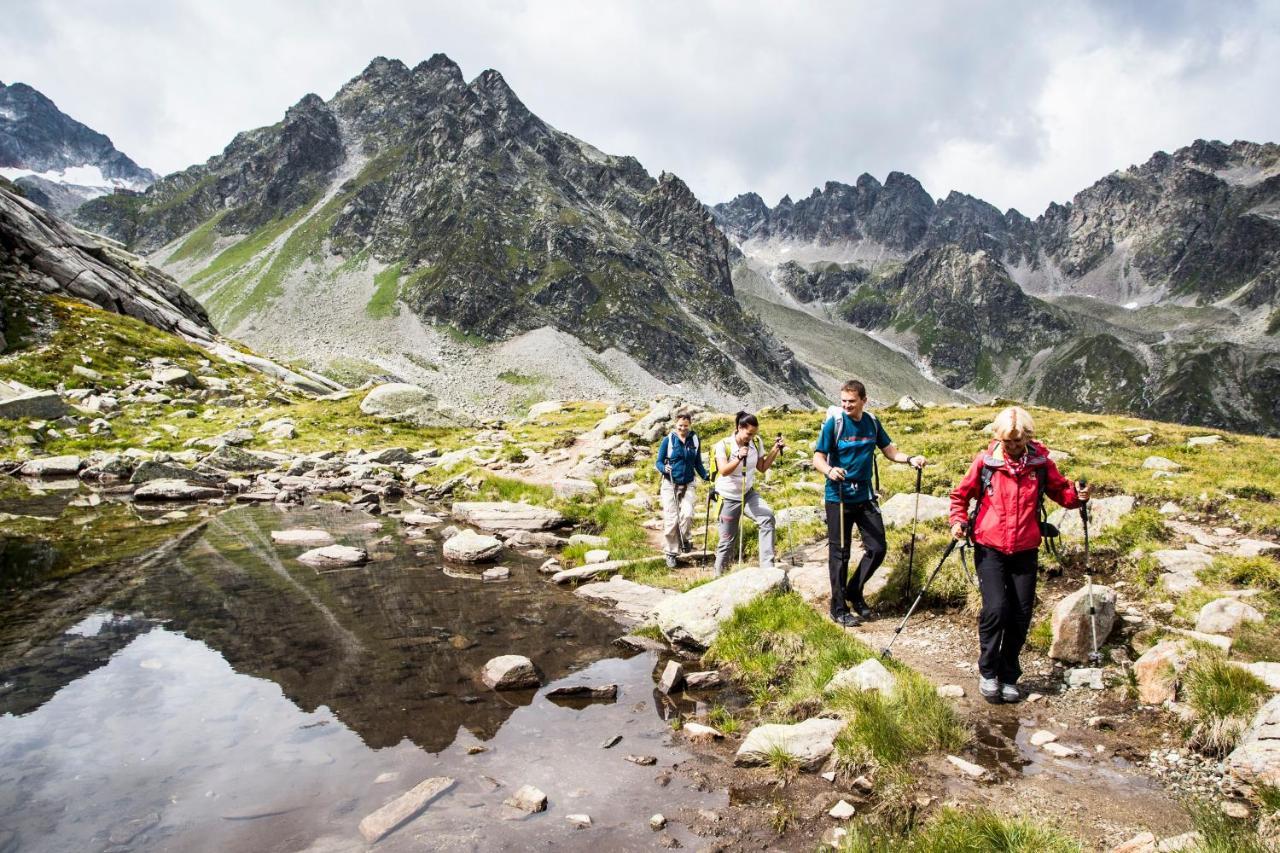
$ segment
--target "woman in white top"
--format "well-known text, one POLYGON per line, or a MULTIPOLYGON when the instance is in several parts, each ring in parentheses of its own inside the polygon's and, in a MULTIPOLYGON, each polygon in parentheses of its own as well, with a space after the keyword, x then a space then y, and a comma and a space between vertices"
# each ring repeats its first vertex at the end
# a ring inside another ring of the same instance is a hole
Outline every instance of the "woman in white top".
POLYGON ((767 471, 785 447, 781 434, 768 454, 764 454, 762 442, 757 438, 759 426, 755 415, 740 410, 735 419, 735 433, 717 443, 714 450, 714 461, 717 471, 715 489, 719 499, 718 523, 719 540, 716 551, 715 575, 720 576, 738 536, 741 519, 744 513, 757 524, 759 531, 759 555, 761 567, 772 568, 774 556, 774 513, 753 488, 755 473, 767 471))

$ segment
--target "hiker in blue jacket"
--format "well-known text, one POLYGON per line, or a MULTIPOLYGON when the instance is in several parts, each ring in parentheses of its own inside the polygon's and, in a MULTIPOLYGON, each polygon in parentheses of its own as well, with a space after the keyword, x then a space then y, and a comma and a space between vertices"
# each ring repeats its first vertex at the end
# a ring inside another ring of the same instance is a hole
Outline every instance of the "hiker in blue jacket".
POLYGON ((878 447, 887 459, 921 468, 927 463, 924 456, 910 456, 896 447, 877 418, 864 410, 867 399, 865 386, 857 380, 850 380, 841 387, 840 412, 833 412, 824 423, 813 456, 813 467, 827 478, 825 503, 827 519, 831 592, 830 614, 833 621, 847 627, 857 626, 872 613, 864 599, 863 588, 883 561, 887 552, 885 530, 872 483, 875 451, 878 447), (864 553, 854 577, 848 578, 852 527, 856 524, 860 532, 864 553))
POLYGON ((677 553, 686 553, 692 550, 690 535, 696 504, 694 482, 695 474, 707 482, 710 478, 701 458, 699 436, 691 429, 691 415, 686 412, 678 412, 675 419, 675 428, 660 444, 654 466, 662 477, 660 496, 663 513, 664 550, 667 568, 675 568, 677 553))

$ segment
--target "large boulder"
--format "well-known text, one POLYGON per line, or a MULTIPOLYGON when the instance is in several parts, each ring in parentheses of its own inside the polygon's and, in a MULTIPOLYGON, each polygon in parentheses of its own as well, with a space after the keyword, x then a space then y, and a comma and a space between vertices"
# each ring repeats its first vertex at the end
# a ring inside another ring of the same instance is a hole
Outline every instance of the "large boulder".
POLYGON ((1146 704, 1156 705, 1176 700, 1180 675, 1198 654, 1190 642, 1179 639, 1166 639, 1159 642, 1142 655, 1133 665, 1138 688, 1139 700, 1146 704))
POLYGON ((1227 769, 1239 780, 1250 785, 1263 784, 1280 788, 1280 696, 1276 696, 1266 703, 1258 712, 1236 748, 1227 758, 1227 769))
POLYGON ((198 483, 193 483, 183 479, 161 479, 150 481, 140 486, 134 491, 133 496, 136 501, 196 501, 223 497, 224 492, 216 487, 198 483))
POLYGON ((19 383, 0 381, 0 419, 15 420, 32 419, 53 420, 71 414, 73 409, 54 391, 33 389, 19 383))
MULTIPOLYGON (((1133 511, 1136 502, 1134 497, 1129 495, 1118 495, 1092 499, 1088 502, 1089 510, 1090 536, 1094 536, 1121 523, 1126 516, 1133 511)), ((1057 526, 1064 538, 1083 537, 1083 527, 1078 509, 1059 508, 1049 514, 1049 521, 1057 526)), ((1046 500, 1048 506, 1053 502, 1046 500)))
POLYGON ((147 460, 140 463, 134 470, 130 478, 129 482, 135 485, 140 485, 157 479, 176 479, 205 484, 211 484, 216 481, 206 475, 185 467, 177 465, 147 460))
POLYGON ((511 690, 535 688, 541 685, 541 678, 536 668, 530 659, 524 656, 511 654, 495 657, 486 663, 481 674, 481 679, 485 685, 495 690, 511 690))
POLYGON ((532 405, 528 411, 527 420, 531 420, 551 414, 557 414, 563 410, 563 405, 562 401, 556 400, 547 400, 532 405))
MULTIPOLYGON (((886 527, 904 526, 909 528, 915 516, 917 495, 913 492, 903 492, 894 495, 882 504, 881 512, 886 527)), ((937 497, 932 495, 920 494, 918 498, 919 502, 919 521, 924 522, 947 518, 950 510, 950 501, 946 498, 937 497)))
POLYGON ((1054 609, 1051 618, 1052 636, 1049 657, 1061 661, 1077 663, 1087 662, 1093 647, 1093 631, 1096 623, 1096 642, 1100 648, 1110 634, 1116 618, 1116 595, 1111 588, 1100 585, 1092 585, 1092 596, 1095 614, 1092 620, 1089 613, 1090 597, 1090 587, 1085 586, 1062 599, 1054 609))
POLYGON ((435 396, 422 387, 405 383, 388 383, 372 388, 360 403, 361 411, 370 416, 411 423, 421 426, 449 426, 469 424, 472 420, 450 409, 440 406, 435 396))
POLYGON ((735 609, 770 591, 786 588, 786 574, 780 569, 754 567, 729 574, 664 601, 655 610, 654 619, 669 643, 697 649, 706 649, 718 634, 720 623, 731 616, 735 609))
POLYGON ((1238 598, 1225 597, 1206 603, 1199 611, 1195 627, 1196 631, 1204 633, 1233 635, 1245 622, 1262 622, 1264 618, 1260 611, 1238 598))
POLYGON ((575 594, 581 597, 611 605, 624 620, 632 623, 647 621, 660 603, 666 599, 679 594, 673 590, 653 587, 631 581, 615 574, 608 581, 585 584, 575 589, 575 594))
POLYGON ((72 477, 76 476, 82 464, 81 457, 73 455, 63 455, 30 460, 24 463, 19 470, 19 475, 31 477, 72 477))
POLYGON ((464 530, 446 540, 443 546, 443 553, 446 559, 458 562, 471 563, 485 562, 495 560, 502 551, 502 542, 495 537, 464 530))
POLYGON ((565 520, 563 515, 554 509, 522 503, 502 502, 455 502, 451 509, 453 519, 487 530, 543 530, 560 526, 565 520))
POLYGON ((164 385, 183 388, 195 389, 201 387, 198 379, 188 370, 178 367, 170 367, 154 371, 151 377, 152 381, 164 385))
POLYGON ((834 741, 845 725, 843 720, 835 719, 813 718, 794 725, 778 724, 767 724, 758 726, 748 733, 735 755, 735 764, 749 766, 768 764, 775 750, 781 750, 790 756, 802 767, 807 769, 818 766, 830 756, 834 748, 834 741))

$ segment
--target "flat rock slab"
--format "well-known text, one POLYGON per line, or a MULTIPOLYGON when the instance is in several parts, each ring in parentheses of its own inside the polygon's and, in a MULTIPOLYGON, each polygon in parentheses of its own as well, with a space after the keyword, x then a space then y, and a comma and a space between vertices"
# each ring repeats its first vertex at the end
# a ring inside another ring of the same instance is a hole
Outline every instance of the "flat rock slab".
POLYGON ((1280 554, 1280 543, 1263 540, 1245 538, 1237 541, 1232 551, 1235 556, 1246 557, 1273 556, 1280 554))
POLYGON ((1197 632, 1213 634, 1234 634, 1243 624, 1263 621, 1263 614, 1252 606, 1236 598, 1224 597, 1207 603, 1199 611, 1195 627, 1197 632))
POLYGON ((1179 574, 1194 574, 1199 571, 1210 568, 1213 561, 1209 555, 1198 551, 1184 550, 1170 550, 1166 549, 1154 551, 1152 555, 1163 572, 1179 574))
POLYGON ((551 486, 555 497, 566 500, 571 500, 576 497, 590 498, 596 496, 598 492, 596 485, 593 481, 579 478, 568 477, 552 481, 551 486))
POLYGON ((608 581, 585 584, 575 589, 575 594, 584 598, 609 604, 627 620, 634 622, 641 622, 649 619, 659 604, 664 600, 679 594, 673 590, 653 587, 627 580, 618 575, 613 575, 608 581))
POLYGON ((1272 786, 1280 786, 1280 695, 1269 700, 1258 712, 1236 748, 1227 758, 1227 768, 1237 778, 1249 785, 1266 784, 1272 786))
POLYGON ((172 480, 164 479, 147 482, 132 493, 136 501, 189 501, 204 500, 223 497, 225 493, 219 488, 183 480, 172 480))
POLYGON ((502 542, 495 537, 479 534, 469 530, 464 530, 447 539, 443 546, 443 554, 446 559, 465 563, 477 563, 495 560, 503 550, 502 542))
POLYGON ((416 816, 436 797, 451 787, 455 780, 449 777, 434 777, 425 780, 396 799, 366 816, 359 824, 359 829, 366 842, 374 844, 416 816))
POLYGON ((820 765, 834 750, 834 740, 845 725, 844 720, 813 718, 798 724, 767 724, 756 727, 749 732, 735 755, 735 764, 745 766, 757 766, 769 763, 771 753, 778 748, 784 751, 806 769, 820 765))
POLYGON ((20 476, 35 477, 63 477, 76 476, 83 462, 79 456, 71 455, 62 455, 30 460, 24 463, 19 470, 20 476))
POLYGON ((334 538, 328 531, 317 528, 293 528, 291 529, 272 531, 271 538, 274 543, 281 545, 311 546, 316 547, 334 544, 334 538))
POLYGON ((561 570, 552 575, 551 580, 559 585, 603 575, 611 574, 634 562, 630 560, 618 560, 599 563, 561 570))
MULTIPOLYGON (((881 505, 881 512, 886 527, 910 527, 915 517, 917 496, 914 492, 903 492, 894 495, 881 505)), ((919 498, 919 522, 925 522, 948 517, 950 509, 950 499, 920 493, 919 498)))
POLYGON ((485 530, 544 530, 563 525, 566 519, 558 510, 523 503, 507 502, 457 502, 452 505, 451 512, 454 519, 485 530))
POLYGON ((322 569, 344 567, 359 565, 368 562, 369 556, 367 550, 350 546, 338 545, 330 545, 304 552, 297 558, 300 563, 322 569))
POLYGON ((968 761, 957 756, 947 755, 946 760, 967 776, 976 780, 983 780, 989 777, 989 772, 986 768, 968 761))
MULTIPOLYGON (((828 568, 825 563, 808 563, 787 569, 788 587, 795 591, 810 605, 820 605, 824 612, 829 608, 831 589, 828 568)), ((851 565, 856 566, 861 556, 851 557, 851 565)), ((878 572, 872 577, 873 581, 880 575, 886 572, 878 572)), ((853 549, 858 550, 855 542, 853 549)))
POLYGON ((721 622, 729 618, 737 607, 747 604, 767 592, 786 589, 787 577, 781 569, 755 567, 729 574, 686 592, 662 601, 654 611, 654 620, 668 641, 674 644, 701 650, 707 648, 718 634, 721 622))
POLYGON ((547 692, 546 697, 552 701, 569 700, 615 701, 618 694, 618 686, 614 683, 604 685, 579 685, 556 688, 547 692))
POLYGON ((695 722, 685 722, 682 727, 682 732, 689 738, 693 740, 714 740, 723 739, 723 733, 713 727, 695 722))
POLYGON ((401 520, 405 524, 413 526, 434 526, 443 523, 443 519, 438 516, 428 513, 417 511, 419 512, 411 512, 403 516, 401 520))
POLYGON ((169 463, 162 463, 148 460, 140 463, 134 470, 128 481, 134 485, 140 485, 154 480, 166 479, 186 480, 212 486, 214 479, 186 467, 169 463))
POLYGON ((494 690, 513 690, 535 688, 541 685, 541 678, 534 664, 526 657, 519 655, 502 655, 487 661, 481 675, 481 679, 485 685, 494 690))

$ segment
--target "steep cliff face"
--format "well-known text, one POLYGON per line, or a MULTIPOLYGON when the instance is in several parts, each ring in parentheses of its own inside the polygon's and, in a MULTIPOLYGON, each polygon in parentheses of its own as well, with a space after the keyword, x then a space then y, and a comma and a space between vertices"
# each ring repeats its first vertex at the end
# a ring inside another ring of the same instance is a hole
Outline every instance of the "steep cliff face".
POLYGON ((464 335, 495 343, 548 327, 571 334, 593 351, 618 350, 665 383, 691 382, 739 395, 768 385, 795 399, 808 399, 812 382, 784 348, 734 300, 727 240, 680 178, 665 174, 655 181, 634 158, 609 156, 549 126, 526 108, 497 71, 486 71, 468 83, 451 60, 438 55, 412 69, 397 61, 378 58, 327 102, 309 94, 278 125, 242 134, 209 163, 167 177, 134 203, 103 199, 80 210, 80 221, 164 260, 208 306, 220 327, 266 347, 254 334, 271 326, 289 336, 288 295, 328 277, 333 301, 358 317, 368 312, 388 322, 404 307, 427 327, 446 325, 464 335))
POLYGON ((207 343, 213 340, 214 330, 203 307, 170 278, 130 254, 66 224, 27 199, 0 184, 0 273, 11 295, 20 289, 80 298, 110 311, 130 316, 172 333, 207 343))
POLYGON ((883 186, 865 174, 853 187, 831 182, 798 203, 785 198, 771 209, 752 193, 711 209, 745 257, 738 269, 766 276, 823 322, 831 311, 858 329, 893 338, 930 374, 951 388, 977 394, 1017 395, 1053 406, 1130 412, 1205 424, 1273 431, 1280 426, 1269 399, 1280 340, 1280 148, 1273 144, 1201 142, 1105 177, 1064 205, 1053 204, 1036 220, 954 191, 937 203, 909 176, 893 173, 883 186), (830 277, 834 262, 853 261, 865 278, 837 285, 830 277))
POLYGON ((32 201, 60 215, 66 215, 88 200, 120 190, 142 191, 157 177, 116 149, 109 138, 66 115, 48 97, 24 83, 5 84, 0 81, 0 175, 16 182, 32 201))

